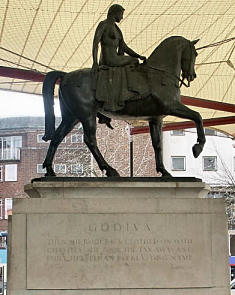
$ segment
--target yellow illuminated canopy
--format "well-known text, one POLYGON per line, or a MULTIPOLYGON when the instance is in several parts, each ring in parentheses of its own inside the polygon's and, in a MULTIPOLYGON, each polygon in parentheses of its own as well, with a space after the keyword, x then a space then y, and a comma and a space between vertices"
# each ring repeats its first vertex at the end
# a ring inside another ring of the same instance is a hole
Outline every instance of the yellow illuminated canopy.
MULTIPOLYGON (((182 87, 182 95, 220 102, 234 104, 235 96, 234 78, 235 54, 235 0, 220 1, 214 0, 209 1, 173 0, 162 1, 156 0, 128 0, 122 1, 94 0, 0 0, 0 66, 37 71, 45 73, 53 69, 67 72, 86 67, 92 67, 92 41, 96 27, 100 21, 106 18, 108 8, 116 2, 125 8, 124 18, 119 25, 123 33, 124 38, 128 46, 140 54, 148 56, 161 41, 170 36, 179 35, 191 40, 201 38, 197 44, 198 48, 219 42, 217 46, 209 47, 198 50, 196 70, 198 77, 189 88, 182 87)), ((30 93, 41 94, 42 83, 19 79, 14 79, 6 77, 0 77, 0 88, 15 91, 30 93)), ((197 107, 191 107, 200 112, 204 119, 233 116, 232 112, 197 107)), ((235 124, 215 127, 230 134, 235 134, 235 124)), ((172 117, 166 117, 167 121, 172 122, 180 120, 172 117)))

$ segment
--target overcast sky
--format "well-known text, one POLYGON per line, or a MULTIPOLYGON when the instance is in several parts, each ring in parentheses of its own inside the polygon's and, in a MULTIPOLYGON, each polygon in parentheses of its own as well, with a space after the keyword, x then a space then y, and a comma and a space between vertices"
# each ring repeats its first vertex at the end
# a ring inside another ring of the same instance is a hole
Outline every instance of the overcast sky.
MULTIPOLYGON (((36 95, 27 94, 15 92, 3 91, 0 90, 0 117, 4 117, 27 116, 44 116, 44 111, 43 100, 42 96, 36 95)), ((55 99, 55 112, 57 116, 60 116, 59 106, 58 101, 58 99, 55 99)))

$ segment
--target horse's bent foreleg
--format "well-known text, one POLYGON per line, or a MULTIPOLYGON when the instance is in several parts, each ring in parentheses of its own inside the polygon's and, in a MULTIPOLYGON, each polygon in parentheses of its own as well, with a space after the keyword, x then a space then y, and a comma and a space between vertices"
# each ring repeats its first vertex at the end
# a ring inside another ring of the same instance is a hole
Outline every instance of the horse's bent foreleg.
POLYGON ((197 143, 192 147, 194 157, 196 158, 199 156, 203 149, 206 140, 204 132, 203 123, 201 116, 198 112, 192 110, 186 106, 179 102, 177 102, 177 103, 173 105, 173 109, 170 115, 172 115, 183 118, 188 119, 189 119, 195 122, 197 131, 197 143))
POLYGON ((106 175, 109 177, 114 177, 119 176, 118 172, 107 163, 100 152, 97 145, 96 136, 96 120, 95 116, 93 117, 87 118, 86 120, 82 121, 82 123, 84 131, 84 140, 89 149, 97 162, 99 167, 101 171, 106 170, 106 175))
POLYGON ((150 132, 153 146, 155 154, 156 168, 157 172, 159 172, 164 176, 172 177, 170 173, 166 170, 163 163, 162 150, 162 119, 161 117, 157 117, 149 121, 150 132))
POLYGON ((45 176, 56 176, 56 175, 52 167, 52 164, 55 153, 59 145, 67 134, 72 130, 74 126, 78 121, 79 120, 69 121, 70 122, 62 120, 61 124, 59 126, 56 130, 54 135, 50 143, 47 153, 46 157, 43 163, 43 168, 46 168, 46 172, 45 176))

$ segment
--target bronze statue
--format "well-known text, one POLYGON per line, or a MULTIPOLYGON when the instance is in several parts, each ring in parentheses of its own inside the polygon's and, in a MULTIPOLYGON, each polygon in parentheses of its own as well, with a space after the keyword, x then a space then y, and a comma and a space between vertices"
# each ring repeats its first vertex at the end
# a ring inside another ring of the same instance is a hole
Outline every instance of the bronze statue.
POLYGON ((93 42, 93 48, 92 52, 93 58, 93 64, 92 69, 97 71, 98 67, 97 55, 98 53, 98 44, 101 43, 101 53, 99 65, 104 65, 113 67, 116 66, 123 66, 134 63, 138 63, 138 58, 145 61, 147 57, 141 56, 128 47, 124 41, 122 33, 118 26, 117 27, 116 22, 119 23, 123 18, 124 9, 121 5, 115 4, 109 8, 107 18, 106 20, 100 22, 96 30, 93 42), (129 56, 124 55, 124 53, 128 54, 129 56))
MULTIPOLYGON (((188 108, 180 102, 180 85, 184 85, 189 86, 190 82, 196 78, 194 67, 197 54, 194 46, 198 40, 194 41, 190 41, 180 36, 174 36, 164 40, 152 53, 148 58, 146 63, 132 65, 132 70, 128 72, 126 85, 128 89, 127 96, 133 91, 131 99, 126 99, 122 101, 122 106, 119 106, 118 110, 108 110, 104 108, 104 104, 96 99, 96 93, 93 87, 93 81, 94 71, 91 69, 82 69, 67 73, 59 71, 54 71, 47 74, 43 84, 43 94, 45 113, 45 130, 44 141, 51 140, 50 145, 43 166, 46 170, 46 176, 55 176, 52 166, 53 159, 57 148, 63 139, 74 127, 79 121, 82 123, 84 131, 84 140, 97 162, 100 169, 105 170, 108 177, 119 176, 118 172, 107 163, 100 152, 97 146, 96 135, 96 117, 98 113, 113 118, 126 120, 139 119, 148 121, 155 155, 157 172, 161 172, 162 176, 171 176, 169 172, 165 169, 162 158, 162 120, 164 116, 170 115, 195 121, 198 136, 197 141, 193 148, 194 157, 198 157, 202 151, 205 143, 205 137, 203 128, 202 119, 199 113, 188 108), (62 117, 62 122, 55 131, 55 121, 53 105, 53 96, 55 84, 58 79, 61 79, 60 84, 59 95, 62 117), (184 79, 188 79, 188 85, 184 84, 184 79), (180 77, 182 72, 182 80, 180 77)), ((113 53, 104 51, 110 47, 105 45, 108 37, 104 43, 103 33, 101 39, 95 37, 94 39, 103 41, 102 63, 110 65, 110 54, 114 55, 117 48, 124 42, 122 36, 114 23, 123 17, 120 11, 120 15, 112 20, 112 28, 115 28, 115 36, 118 35, 117 39, 114 43, 114 48, 113 53)), ((122 58, 125 56, 116 54, 115 62, 120 62, 119 67, 106 67, 116 74, 126 69, 129 65, 123 67, 122 65, 133 61, 133 55, 131 59, 122 58), (115 70, 119 68, 119 72, 115 70)), ((94 60, 93 70, 97 65, 96 59, 94 60)), ((112 95, 108 98, 112 101, 112 95)), ((110 27, 108 23, 108 32, 110 27)), ((112 18, 115 16, 111 13, 112 18)))

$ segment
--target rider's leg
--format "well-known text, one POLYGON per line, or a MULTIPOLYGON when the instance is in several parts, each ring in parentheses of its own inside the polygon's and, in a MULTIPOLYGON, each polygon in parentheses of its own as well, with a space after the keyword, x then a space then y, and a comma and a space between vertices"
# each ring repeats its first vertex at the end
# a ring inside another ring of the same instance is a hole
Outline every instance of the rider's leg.
POLYGON ((111 119, 108 117, 100 113, 97 113, 97 116, 99 120, 98 119, 98 123, 103 124, 107 124, 105 125, 111 129, 113 129, 113 127, 111 125, 111 119))
POLYGON ((109 66, 123 66, 133 64, 137 64, 139 63, 138 58, 132 57, 130 56, 118 55, 114 57, 109 61, 108 67, 109 66))
POLYGON ((106 170, 106 174, 108 177, 119 176, 118 172, 115 169, 108 165, 108 164, 103 157, 98 148, 96 138, 96 120, 95 116, 90 116, 81 122, 83 126, 84 134, 84 140, 94 157, 101 171, 106 170))

